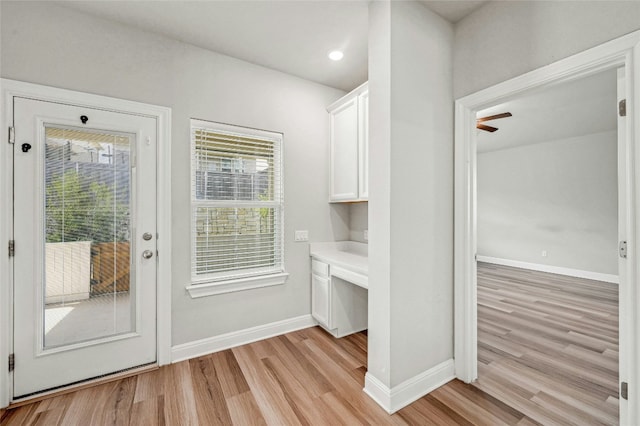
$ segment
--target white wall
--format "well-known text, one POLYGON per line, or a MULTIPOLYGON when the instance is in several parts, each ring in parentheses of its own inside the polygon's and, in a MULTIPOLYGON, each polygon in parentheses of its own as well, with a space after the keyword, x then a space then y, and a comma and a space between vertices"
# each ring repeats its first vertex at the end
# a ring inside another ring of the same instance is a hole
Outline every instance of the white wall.
POLYGON ((364 231, 368 229, 368 202, 362 202, 360 203, 354 203, 349 205, 349 228, 350 240, 366 243, 364 236, 364 231))
POLYGON ((618 274, 617 239, 617 132, 601 133, 483 153, 478 154, 478 178, 477 183, 478 205, 477 218, 478 240, 478 255, 614 275, 618 274), (543 250, 547 250, 547 258, 541 255, 543 250))
POLYGON ((392 2, 391 39, 391 198, 391 307, 392 387, 453 357, 453 124, 452 61, 453 31, 452 26, 418 2, 392 2))
POLYGON ((369 234, 368 257, 369 262, 368 321, 368 372, 388 387, 391 387, 390 308, 391 286, 391 232, 390 189, 391 165, 389 160, 391 147, 391 2, 370 2, 369 9, 369 45, 368 49, 369 65, 369 169, 373 171, 369 176, 369 195, 368 210, 369 234))
POLYGON ((2 2, 2 77, 172 107, 172 231, 173 249, 172 282, 173 341, 174 345, 310 313, 310 275, 307 243, 293 243, 294 229, 309 229, 312 241, 348 240, 349 211, 345 206, 328 204, 328 159, 329 119, 325 107, 345 93, 340 91, 116 23, 100 19, 45 2, 2 2), (192 300, 183 289, 190 281, 189 121, 192 117, 275 131, 284 133, 285 209, 285 258, 289 279, 285 285, 192 300))
POLYGON ((640 29, 640 2, 636 1, 492 1, 457 23, 455 30, 454 59, 454 93, 456 98, 472 93, 598 45, 630 32, 640 29))
POLYGON ((453 222, 453 171, 452 26, 418 2, 394 2, 379 4, 372 2, 370 9, 370 159, 370 195, 369 207, 370 254, 369 309, 369 373, 391 388, 453 357, 453 222))

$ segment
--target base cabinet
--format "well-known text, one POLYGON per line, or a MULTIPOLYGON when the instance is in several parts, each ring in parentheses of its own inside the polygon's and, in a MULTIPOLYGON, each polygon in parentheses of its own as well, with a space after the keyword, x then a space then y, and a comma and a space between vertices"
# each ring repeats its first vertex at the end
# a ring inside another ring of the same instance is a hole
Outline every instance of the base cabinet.
POLYGON ((312 277, 312 316, 327 328, 331 329, 331 325, 329 308, 330 302, 330 289, 329 280, 330 279, 313 274, 312 277))
POLYGON ((343 337, 367 329, 368 313, 368 293, 366 289, 330 274, 330 265, 313 260, 312 272, 312 315, 324 329, 336 337, 343 337))

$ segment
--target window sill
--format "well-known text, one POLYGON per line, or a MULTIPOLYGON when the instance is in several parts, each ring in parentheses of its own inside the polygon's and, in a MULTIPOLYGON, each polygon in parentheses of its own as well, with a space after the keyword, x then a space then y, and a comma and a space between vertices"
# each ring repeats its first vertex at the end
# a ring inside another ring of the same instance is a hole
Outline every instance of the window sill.
POLYGON ((283 284, 288 279, 289 273, 279 273, 246 278, 234 279, 223 281, 210 282, 204 281, 197 284, 192 283, 185 287, 191 298, 197 298, 252 289, 283 284))

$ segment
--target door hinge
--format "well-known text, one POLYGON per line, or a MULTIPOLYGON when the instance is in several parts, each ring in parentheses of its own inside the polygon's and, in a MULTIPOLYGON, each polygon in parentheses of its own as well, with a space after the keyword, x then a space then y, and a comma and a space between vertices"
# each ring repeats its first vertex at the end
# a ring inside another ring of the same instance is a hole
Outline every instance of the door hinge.
POLYGON ((9 257, 11 257, 15 256, 15 241, 13 240, 9 240, 8 247, 8 251, 9 257))
POLYGON ((622 99, 624 100, 620 100, 618 105, 619 109, 619 116, 624 117, 626 116, 626 99, 622 99))
POLYGON ((15 128, 13 127, 9 127, 8 130, 8 141, 10 144, 14 144, 15 142, 15 128))
POLYGON ((14 371, 15 365, 15 354, 10 354, 8 360, 8 366, 9 372, 10 372, 14 371))
POLYGON ((626 382, 621 382, 620 391, 620 395, 622 399, 628 400, 628 383, 626 382))
POLYGON ((620 241, 619 246, 619 256, 622 258, 627 258, 627 241, 620 241))

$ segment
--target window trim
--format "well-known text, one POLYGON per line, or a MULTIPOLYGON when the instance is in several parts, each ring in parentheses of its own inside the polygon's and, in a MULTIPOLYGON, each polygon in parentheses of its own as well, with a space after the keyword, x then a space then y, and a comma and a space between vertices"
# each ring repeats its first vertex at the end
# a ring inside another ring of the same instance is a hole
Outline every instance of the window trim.
MULTIPOLYGON (((275 207, 279 207, 280 213, 278 218, 280 227, 279 232, 276 233, 275 238, 280 241, 280 256, 282 260, 280 270, 271 270, 263 273, 246 276, 230 274, 211 275, 204 277, 199 277, 193 274, 193 270, 190 266, 191 280, 185 287, 191 298, 195 298, 265 287, 284 284, 289 275, 285 270, 284 245, 284 179, 283 162, 284 154, 283 133, 269 131, 191 118, 189 127, 190 131, 189 141, 190 147, 190 186, 189 190, 190 206, 190 222, 189 226, 190 240, 190 264, 191 266, 195 255, 195 245, 193 239, 193 224, 194 216, 193 212, 199 203, 194 197, 195 152, 196 148, 193 138, 193 128, 201 128, 232 136, 258 138, 273 141, 279 144, 279 152, 278 159, 280 184, 276 191, 277 196, 280 201, 274 201, 270 203, 275 207)), ((248 203, 242 200, 235 200, 228 203, 239 205, 248 203)))
POLYGON ((246 290, 284 284, 290 274, 283 272, 282 273, 268 274, 214 282, 210 280, 195 281, 185 287, 191 298, 197 298, 246 290))

